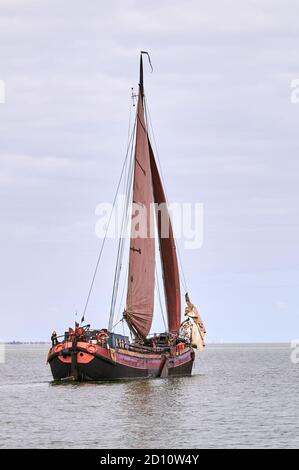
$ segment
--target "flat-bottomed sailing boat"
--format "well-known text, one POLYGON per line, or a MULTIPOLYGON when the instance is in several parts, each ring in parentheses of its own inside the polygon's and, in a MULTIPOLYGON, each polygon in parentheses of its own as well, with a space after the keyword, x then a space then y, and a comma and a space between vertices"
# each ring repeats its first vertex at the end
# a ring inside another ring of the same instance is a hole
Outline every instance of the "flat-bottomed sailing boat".
MULTIPOLYGON (((186 318, 181 324, 181 300, 180 279, 175 241, 164 189, 150 140, 147 125, 143 78, 143 56, 146 52, 140 54, 140 78, 134 136, 135 148, 132 161, 132 168, 130 205, 138 208, 131 215, 131 231, 129 243, 129 257, 126 304, 122 319, 129 328, 131 337, 114 333, 111 315, 108 328, 93 329, 88 325, 83 326, 77 323, 60 338, 53 331, 52 338, 52 346, 48 354, 48 359, 54 380, 98 381, 131 378, 141 378, 179 376, 190 375, 195 357, 194 348, 203 349, 205 329, 198 311, 186 293, 185 298, 187 304, 185 311, 186 318), (149 337, 153 319, 155 280, 155 238, 150 231, 152 218, 147 215, 154 213, 155 216, 159 245, 167 313, 168 331, 149 337), (141 222, 145 225, 145 236, 137 233, 141 222), (140 212, 147 214, 146 218, 136 222, 136 214, 140 216, 140 212), (154 208, 158 205, 163 205, 164 211, 158 211, 154 208)), ((113 291, 117 290, 119 275, 119 263, 116 268, 113 291)), ((114 309, 112 305, 112 319, 114 309)))

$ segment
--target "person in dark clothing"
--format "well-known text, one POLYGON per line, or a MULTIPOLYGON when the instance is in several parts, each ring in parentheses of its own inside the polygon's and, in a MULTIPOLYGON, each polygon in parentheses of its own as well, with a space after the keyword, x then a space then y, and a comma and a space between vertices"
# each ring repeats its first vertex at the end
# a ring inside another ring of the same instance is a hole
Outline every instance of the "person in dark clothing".
POLYGON ((58 341, 57 339, 57 335, 56 331, 53 331, 52 335, 51 336, 52 346, 53 346, 57 345, 58 341))

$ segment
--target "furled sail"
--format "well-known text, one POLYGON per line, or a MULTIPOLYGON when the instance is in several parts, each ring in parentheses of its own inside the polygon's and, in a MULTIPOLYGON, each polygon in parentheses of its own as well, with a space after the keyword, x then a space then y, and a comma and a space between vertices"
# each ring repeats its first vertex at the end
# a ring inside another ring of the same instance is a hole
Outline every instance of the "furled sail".
POLYGON ((185 298, 187 305, 185 309, 185 314, 188 318, 182 322, 179 333, 179 336, 190 342, 191 346, 198 349, 202 351, 205 346, 204 338, 206 331, 202 320, 198 310, 195 305, 191 303, 188 293, 186 293, 185 298))
POLYGON ((142 57, 141 55, 139 95, 137 110, 137 120, 133 188, 133 206, 131 224, 131 231, 129 261, 128 284, 126 306, 124 316, 131 330, 139 337, 146 337, 150 330, 152 322, 154 306, 155 262, 155 241, 152 228, 153 222, 153 194, 152 179, 148 138, 144 115, 143 102, 142 57))
POLYGON ((160 247, 164 286, 166 301, 168 321, 168 327, 170 332, 176 334, 179 329, 181 321, 181 311, 180 288, 179 272, 177 259, 176 248, 173 233, 172 225, 167 206, 165 194, 157 166, 152 148, 149 141, 151 169, 153 184, 154 200, 157 205, 157 223, 160 247))

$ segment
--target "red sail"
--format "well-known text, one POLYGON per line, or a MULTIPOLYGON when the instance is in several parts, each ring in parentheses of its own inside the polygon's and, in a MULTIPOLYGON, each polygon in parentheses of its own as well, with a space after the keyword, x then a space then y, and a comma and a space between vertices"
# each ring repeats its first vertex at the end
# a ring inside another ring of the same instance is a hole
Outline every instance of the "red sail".
POLYGON ((154 306, 155 262, 155 239, 151 232, 153 203, 153 192, 148 137, 147 130, 145 124, 143 105, 143 90, 140 86, 137 115, 136 144, 134 170, 133 193, 133 206, 130 247, 128 285, 126 308, 124 315, 129 325, 135 334, 142 337, 146 337, 150 330, 152 322, 154 306), (136 236, 138 230, 143 232, 136 236), (136 211, 136 204, 138 208, 136 211))
POLYGON ((180 285, 179 274, 176 250, 172 226, 166 202, 165 194, 153 152, 149 142, 151 169, 153 183, 154 199, 157 205, 163 204, 163 210, 158 212, 157 222, 160 246, 163 274, 167 308, 168 322, 169 331, 175 334, 179 329, 181 321, 181 312, 180 285), (167 227, 167 233, 162 233, 167 227))

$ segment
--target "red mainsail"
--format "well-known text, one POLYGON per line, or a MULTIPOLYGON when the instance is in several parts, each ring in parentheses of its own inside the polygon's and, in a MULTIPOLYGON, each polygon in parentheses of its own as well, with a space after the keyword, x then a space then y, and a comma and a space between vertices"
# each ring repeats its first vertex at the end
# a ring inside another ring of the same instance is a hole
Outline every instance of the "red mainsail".
POLYGON ((125 317, 129 325, 138 335, 143 337, 147 336, 150 330, 152 322, 154 306, 155 262, 155 240, 152 233, 153 209, 153 193, 148 136, 144 116, 142 87, 140 87, 137 112, 136 146, 135 151, 133 190, 133 210, 132 214, 128 282, 128 286, 125 317))
POLYGON ((126 306, 124 315, 131 329, 137 336, 146 337, 150 331, 152 323, 154 307, 155 265, 155 242, 153 224, 153 215, 154 204, 163 206, 163 211, 157 211, 157 223, 160 247, 163 276, 166 299, 169 331, 177 334, 181 321, 180 282, 175 243, 164 191, 145 123, 143 96, 143 68, 141 55, 140 68, 140 79, 137 112, 136 145, 135 150, 133 190, 133 206, 130 245, 128 283, 126 306), (167 231, 163 230, 166 225, 167 231))

